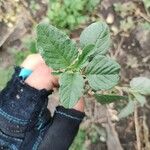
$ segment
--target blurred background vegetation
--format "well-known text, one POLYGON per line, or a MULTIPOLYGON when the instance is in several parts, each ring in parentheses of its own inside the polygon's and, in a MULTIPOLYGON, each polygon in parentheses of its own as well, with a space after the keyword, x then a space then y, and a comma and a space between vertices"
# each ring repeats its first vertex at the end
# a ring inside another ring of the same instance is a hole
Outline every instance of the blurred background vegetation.
MULTIPOLYGON (((48 0, 0 0, 0 90, 4 87, 6 83, 9 79, 13 71, 13 66, 21 63, 28 54, 37 53, 35 39, 35 26, 41 21, 45 21, 59 28, 65 32, 74 40, 78 41, 80 33, 87 25, 98 20, 105 20, 110 27, 113 43, 109 55, 118 61, 122 66, 120 86, 128 84, 131 79, 136 76, 143 76, 150 77, 150 0, 48 0)), ((105 150, 107 146, 112 144, 108 136, 113 138, 114 134, 113 134, 101 125, 101 122, 97 122, 97 119, 103 118, 103 112, 97 109, 100 107, 96 102, 86 103, 87 108, 86 111, 87 117, 83 123, 71 150, 105 150)), ((127 149, 132 150, 137 149, 136 144, 136 140, 134 128, 134 119, 132 115, 128 118, 124 119, 119 122, 115 122, 115 129, 110 128, 114 132, 118 134, 123 149, 127 149)), ((140 136, 143 150, 150 150, 149 135, 150 120, 149 113, 150 106, 148 106, 140 110, 139 118, 147 118, 143 125, 141 122, 141 128, 142 130, 140 136)), ((115 107, 119 108, 125 103, 117 103, 115 107)), ((112 114, 115 116, 113 108, 111 107, 112 114)))

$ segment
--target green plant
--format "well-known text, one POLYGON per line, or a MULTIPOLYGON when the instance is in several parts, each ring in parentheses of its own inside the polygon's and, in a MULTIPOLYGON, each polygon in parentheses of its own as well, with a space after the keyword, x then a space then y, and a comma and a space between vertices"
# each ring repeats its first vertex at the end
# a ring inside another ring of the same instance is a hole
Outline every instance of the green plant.
POLYGON ((51 23, 57 27, 63 29, 71 30, 75 29, 78 25, 86 22, 87 19, 88 21, 88 14, 92 12, 98 4, 99 4, 100 0, 65 0, 50 0, 50 7, 48 10, 48 18, 49 18, 51 23))
POLYGON ((137 7, 136 6, 134 2, 130 1, 129 2, 121 3, 122 2, 115 3, 113 4, 115 12, 119 14, 118 15, 122 17, 123 18, 129 16, 127 15, 132 15, 135 11, 137 7))
POLYGON ((150 15, 149 11, 150 9, 150 0, 143 0, 144 6, 146 10, 148 15, 150 15))
POLYGON ((86 91, 86 86, 90 86, 95 93, 95 98, 97 94, 96 91, 103 90, 107 90, 112 88, 118 83, 119 79, 119 75, 120 65, 114 60, 106 56, 108 50, 111 42, 109 29, 106 23, 102 22, 96 22, 84 29, 80 36, 80 48, 78 48, 76 43, 69 38, 69 37, 59 30, 53 26, 44 23, 40 23, 37 27, 37 47, 48 66, 54 69, 54 74, 60 74, 60 85, 59 92, 60 100, 63 106, 71 108, 73 106, 74 106, 79 99, 86 91), (79 53, 78 49, 82 49, 81 53, 79 53))
POLYGON ((149 79, 145 77, 136 77, 138 78, 133 78, 130 83, 130 87, 128 88, 123 88, 123 90, 127 92, 129 96, 127 97, 129 97, 129 101, 125 108, 123 109, 122 109, 118 116, 119 118, 123 118, 126 117, 134 112, 135 105, 140 105, 142 108, 146 102, 146 96, 149 95, 150 95, 150 79, 149 79))
POLYGON ((150 23, 146 22, 139 24, 144 30, 146 30, 150 31, 150 23))
POLYGON ((1 91, 3 87, 4 88, 7 82, 11 77, 13 70, 13 69, 14 68, 10 67, 6 69, 0 68, 0 89, 1 91))
POLYGON ((25 58, 30 54, 31 54, 31 51, 27 50, 28 51, 21 51, 17 52, 14 54, 15 62, 16 65, 20 65, 25 58))
POLYGON ((86 138, 86 132, 85 131, 80 129, 75 139, 75 140, 69 150, 85 150, 84 145, 86 138))
POLYGON ((134 2, 128 1, 130 2, 120 3, 122 2, 114 3, 113 6, 116 13, 120 18, 120 26, 119 24, 120 31, 122 31, 126 33, 127 33, 131 30, 134 29, 135 25, 134 17, 133 17, 135 12, 137 8, 137 7, 134 2))
POLYGON ((132 17, 128 17, 125 19, 120 21, 120 27, 121 31, 128 32, 134 28, 135 26, 135 24, 132 17))
POLYGON ((37 52, 36 47, 36 43, 35 39, 32 38, 32 36, 30 36, 28 37, 23 40, 23 44, 25 48, 26 49, 30 51, 32 53, 36 53, 37 52))
POLYGON ((29 6, 29 7, 34 15, 35 15, 36 12, 40 9, 40 5, 34 0, 31 0, 29 6))

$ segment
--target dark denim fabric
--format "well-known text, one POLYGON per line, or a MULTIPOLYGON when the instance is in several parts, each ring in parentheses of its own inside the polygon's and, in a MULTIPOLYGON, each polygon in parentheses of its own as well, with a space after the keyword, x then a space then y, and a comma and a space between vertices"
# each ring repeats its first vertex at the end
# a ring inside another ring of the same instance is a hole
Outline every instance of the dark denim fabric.
POLYGON ((1 91, 0 96, 0 149, 6 149, 15 150, 19 149, 23 150, 23 149, 27 150, 34 149, 36 150, 44 135, 45 131, 49 128, 50 124, 50 114, 47 108, 48 99, 48 95, 52 92, 49 92, 45 90, 40 90, 40 91, 31 87, 26 84, 25 83, 18 75, 20 72, 21 68, 17 67, 16 68, 12 78, 8 83, 6 87, 1 91))
POLYGON ((81 122, 84 116, 84 113, 78 112, 72 109, 66 109, 60 106, 56 108, 55 114, 52 119, 50 113, 47 108, 48 100, 48 95, 52 93, 52 91, 48 91, 44 89, 42 90, 38 90, 29 86, 24 81, 19 75, 21 68, 16 66, 15 72, 5 88, 0 92, 0 150, 59 150, 67 150, 71 144, 78 130, 80 122, 81 122), (65 139, 66 143, 62 141, 65 135, 67 138, 65 139))

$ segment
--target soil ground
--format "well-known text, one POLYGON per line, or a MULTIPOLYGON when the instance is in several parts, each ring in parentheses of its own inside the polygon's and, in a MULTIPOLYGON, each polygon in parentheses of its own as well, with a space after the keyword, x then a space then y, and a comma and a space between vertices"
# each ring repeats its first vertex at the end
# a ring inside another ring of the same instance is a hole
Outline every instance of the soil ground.
MULTIPOLYGON (((103 17, 107 22, 107 18, 110 13, 114 18, 112 23, 110 24, 111 34, 112 32, 113 45, 110 51, 110 55, 116 59, 121 65, 121 77, 120 86, 127 85, 133 77, 139 76, 143 76, 150 77, 150 31, 145 30, 139 26, 138 26, 137 22, 141 21, 146 22, 143 17, 139 17, 134 13, 131 14, 127 12, 126 16, 123 19, 114 9, 114 4, 120 2, 120 0, 103 0, 100 6, 98 6, 97 15, 103 17), (130 27, 127 31, 123 31, 120 27, 120 22, 128 17, 128 16, 132 16, 131 17, 135 23, 133 28, 130 27)), ((22 39, 20 42, 20 37, 21 39, 31 34, 31 27, 34 23, 39 21, 42 16, 44 16, 47 9, 46 4, 38 2, 42 8, 37 13, 33 14, 31 13, 25 20, 24 24, 20 30, 12 33, 12 34, 3 44, 0 49, 0 67, 5 69, 14 64, 14 54, 12 48, 13 46, 18 51, 25 50, 22 44, 22 39), (13 36, 19 37, 12 40, 13 36), (20 31, 23 31, 23 34, 20 34, 20 31), (30 18, 32 15, 32 19, 30 18), (37 16, 39 16, 37 20, 37 16)), ((136 145, 135 122, 133 114, 131 116, 127 118, 115 123, 116 131, 118 133, 121 144, 124 150, 135 150, 137 149, 136 145)), ((143 131, 146 127, 150 129, 150 98, 147 97, 148 101, 149 101, 146 107, 138 109, 138 118, 143 131), (144 129, 142 121, 145 116, 146 118, 146 126, 144 129)), ((88 146, 87 150, 103 150, 107 149, 106 143, 98 141, 92 142, 89 133, 87 133, 85 142, 88 146)), ((145 10, 143 4, 137 1, 132 2, 129 0, 121 0, 122 4, 129 2, 134 3, 141 11, 141 12, 145 14, 145 10)), ((71 32, 71 37, 78 40, 81 30, 80 26, 79 29, 71 32)), ((94 109, 96 104, 95 102, 86 105, 89 106, 88 113, 94 109)), ((0 34, 2 31, 3 35, 6 31, 2 30, 1 24, 0 23, 0 34)), ((140 139, 144 136, 142 131, 140 139)), ((145 148, 143 144, 143 150, 149 150, 145 148)), ((55 104, 51 106, 53 110, 53 107, 55 104)), ((54 96, 54 100, 55 98, 58 96, 54 96)), ((149 139, 150 135, 148 131, 149 139)))

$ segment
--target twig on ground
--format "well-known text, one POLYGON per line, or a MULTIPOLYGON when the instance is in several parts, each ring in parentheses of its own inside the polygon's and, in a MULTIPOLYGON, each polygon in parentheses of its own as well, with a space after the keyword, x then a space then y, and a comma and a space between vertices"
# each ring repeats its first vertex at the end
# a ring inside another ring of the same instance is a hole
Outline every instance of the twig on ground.
POLYGON ((140 128, 138 118, 138 107, 136 103, 135 102, 134 115, 135 129, 136 134, 137 146, 137 150, 141 150, 141 146, 140 135, 140 128))
POLYGON ((137 9, 136 14, 143 18, 145 20, 150 23, 150 19, 149 16, 148 16, 140 11, 141 10, 137 9))
POLYGON ((22 7, 25 11, 24 11, 26 14, 28 18, 34 26, 35 25, 38 23, 36 21, 32 16, 29 10, 28 11, 28 6, 24 0, 21 1, 22 7))
POLYGON ((115 127, 112 122, 110 116, 110 114, 108 110, 108 106, 106 106, 107 112, 107 123, 103 124, 103 127, 105 127, 107 134, 107 142, 106 140, 107 144, 108 150, 115 150, 113 149, 118 150, 123 150, 123 149, 120 142, 118 135, 115 129, 115 127))
POLYGON ((149 129, 146 122, 146 116, 144 113, 143 120, 143 129, 144 139, 145 149, 148 150, 150 149, 150 145, 149 134, 149 129))
POLYGON ((117 58, 120 52, 121 48, 122 45, 124 41, 124 37, 122 36, 120 41, 118 45, 118 47, 114 55, 114 58, 117 58))
POLYGON ((14 31, 16 29, 16 25, 13 25, 15 26, 8 31, 0 42, 0 48, 10 36, 14 31))

